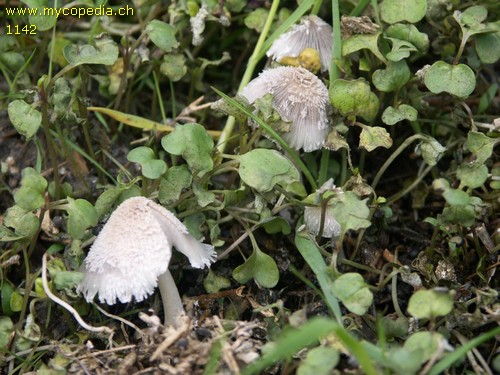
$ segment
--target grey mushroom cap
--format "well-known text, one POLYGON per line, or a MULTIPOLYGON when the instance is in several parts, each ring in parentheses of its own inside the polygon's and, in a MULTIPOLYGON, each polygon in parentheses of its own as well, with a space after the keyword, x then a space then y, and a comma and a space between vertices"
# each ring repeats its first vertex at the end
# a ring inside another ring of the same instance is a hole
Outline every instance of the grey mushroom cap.
POLYGON ((297 57, 305 48, 313 48, 319 52, 321 63, 321 70, 325 71, 329 70, 330 65, 332 58, 332 27, 320 18, 314 15, 302 17, 300 24, 293 25, 290 30, 283 34, 275 41, 267 52, 267 56, 271 57, 278 62, 285 57, 297 57))
POLYGON ((215 253, 212 246, 200 243, 189 234, 186 227, 169 211, 160 205, 144 197, 134 197, 126 200, 113 212, 94 242, 84 262, 84 277, 78 287, 89 303, 98 293, 100 303, 114 304, 118 301, 125 303, 134 299, 139 302, 143 300, 153 292, 158 283, 159 276, 167 272, 173 246, 188 257, 192 266, 198 268, 209 266, 215 259, 215 253))
MULTIPOLYGON (((315 235, 318 235, 320 228, 322 211, 321 207, 307 206, 304 211, 304 221, 309 231, 315 235)), ((335 218, 331 207, 327 207, 325 211, 324 227, 323 228, 322 237, 326 238, 339 237, 341 230, 341 226, 335 218)))
POLYGON ((268 93, 273 95, 273 107, 280 115, 283 120, 292 122, 289 132, 281 133, 282 136, 293 149, 303 149, 308 152, 322 148, 330 128, 327 115, 331 107, 327 88, 319 78, 304 68, 284 66, 265 70, 241 91, 240 95, 245 97, 251 104, 268 93))

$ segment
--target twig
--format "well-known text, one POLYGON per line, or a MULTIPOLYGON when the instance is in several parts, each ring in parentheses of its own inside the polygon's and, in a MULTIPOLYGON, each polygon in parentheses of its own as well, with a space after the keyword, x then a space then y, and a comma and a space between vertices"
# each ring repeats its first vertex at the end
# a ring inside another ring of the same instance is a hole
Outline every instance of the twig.
POLYGON ((190 325, 190 323, 188 319, 184 319, 181 326, 173 332, 173 334, 168 336, 157 348, 151 357, 151 361, 158 359, 158 357, 184 334, 188 329, 190 325))

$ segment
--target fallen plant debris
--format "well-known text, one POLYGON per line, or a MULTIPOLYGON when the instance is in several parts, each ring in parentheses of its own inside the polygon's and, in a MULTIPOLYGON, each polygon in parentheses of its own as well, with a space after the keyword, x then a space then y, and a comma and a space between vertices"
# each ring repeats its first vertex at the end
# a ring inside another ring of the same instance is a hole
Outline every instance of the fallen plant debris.
POLYGON ((500 312, 498 266, 500 262, 500 164, 497 147, 500 142, 500 26, 497 0, 462 2, 454 0, 321 1, 154 0, 147 2, 9 2, 0 9, 0 369, 1 374, 343 374, 492 374, 500 372, 500 312))

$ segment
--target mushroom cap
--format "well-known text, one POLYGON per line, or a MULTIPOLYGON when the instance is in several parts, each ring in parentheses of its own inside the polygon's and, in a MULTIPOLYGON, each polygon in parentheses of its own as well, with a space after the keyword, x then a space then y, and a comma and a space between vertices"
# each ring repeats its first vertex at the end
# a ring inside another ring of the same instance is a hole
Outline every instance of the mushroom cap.
POLYGON ((325 71, 329 69, 332 58, 332 27, 320 18, 314 15, 310 15, 302 18, 299 24, 292 26, 290 30, 283 34, 275 41, 267 52, 267 56, 271 57, 278 62, 285 57, 297 57, 305 48, 313 48, 319 52, 321 63, 321 70, 325 71))
MULTIPOLYGON (((321 207, 317 206, 306 206, 304 212, 304 221, 309 231, 314 234, 317 235, 319 232, 321 221, 321 207)), ((335 218, 331 207, 327 207, 325 213, 324 227, 323 230, 322 237, 326 238, 339 237, 341 230, 341 226, 335 218)))
POLYGON ((244 97, 251 103, 269 93, 273 95, 273 106, 283 120, 292 122, 289 132, 281 133, 283 137, 292 148, 310 151, 321 149, 329 132, 329 124, 327 113, 331 107, 327 88, 320 79, 306 69, 299 67, 282 66, 263 71, 242 90, 240 95, 244 97))
POLYGON ((188 232, 186 227, 171 213, 163 207, 144 197, 134 197, 126 200, 116 208, 97 237, 84 262, 84 277, 78 287, 89 303, 98 293, 100 302, 115 304, 117 300, 124 303, 129 302, 134 298, 138 303, 152 293, 158 282, 158 277, 167 271, 170 259, 173 245, 188 257, 193 267, 202 268, 215 260, 215 253, 212 246, 199 243, 188 232))

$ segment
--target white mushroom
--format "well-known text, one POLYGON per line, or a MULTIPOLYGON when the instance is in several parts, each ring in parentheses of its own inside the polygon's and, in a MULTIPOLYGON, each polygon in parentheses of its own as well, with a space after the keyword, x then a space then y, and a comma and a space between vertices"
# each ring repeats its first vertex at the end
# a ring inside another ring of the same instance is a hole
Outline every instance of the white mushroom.
POLYGON ((134 197, 126 200, 114 211, 94 242, 84 262, 84 277, 78 288, 89 303, 98 294, 100 303, 114 304, 118 301, 126 303, 134 299, 139 302, 151 295, 158 284, 162 297, 166 325, 177 325, 179 316, 183 315, 184 311, 179 294, 168 268, 171 257, 172 246, 187 256, 192 266, 199 269, 209 265, 215 260, 216 253, 211 245, 202 244, 191 236, 184 225, 169 211, 163 207, 144 197, 134 197))
POLYGON ((322 72, 328 70, 332 59, 332 27, 320 18, 314 15, 302 17, 300 24, 295 25, 287 32, 283 34, 275 41, 267 52, 267 56, 272 57, 274 60, 279 61, 286 57, 298 57, 303 50, 307 48, 312 48, 319 52, 322 72))
POLYGON ((299 67, 279 67, 266 70, 253 80, 242 90, 241 95, 252 104, 258 99, 267 94, 272 94, 272 105, 284 121, 292 122, 289 132, 282 132, 282 136, 293 149, 303 149, 308 152, 322 148, 329 131, 329 123, 327 114, 331 107, 327 88, 320 79, 306 69, 299 67))

